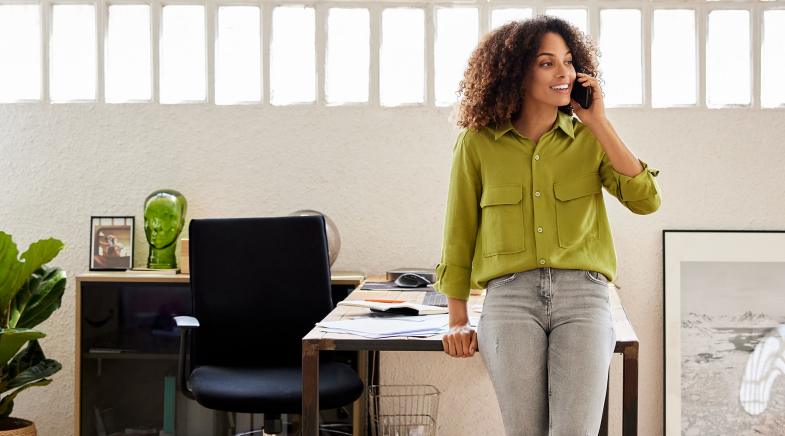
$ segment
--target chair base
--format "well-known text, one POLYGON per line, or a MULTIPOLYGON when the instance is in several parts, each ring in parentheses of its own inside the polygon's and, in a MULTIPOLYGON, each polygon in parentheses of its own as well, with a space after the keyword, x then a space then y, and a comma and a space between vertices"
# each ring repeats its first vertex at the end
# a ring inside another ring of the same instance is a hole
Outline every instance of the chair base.
MULTIPOLYGON (((248 422, 238 424, 237 413, 231 412, 214 411, 215 423, 213 434, 224 436, 277 436, 283 434, 287 436, 302 436, 301 420, 299 415, 295 414, 289 415, 275 415, 263 416, 263 426, 257 427, 254 423, 253 414, 248 422), (249 429, 244 431, 238 431, 238 427, 249 429)), ((352 424, 348 422, 329 422, 332 417, 321 417, 322 411, 320 411, 320 417, 319 434, 324 436, 341 435, 352 435, 352 424)), ((335 411, 339 418, 344 418, 349 415, 345 409, 341 408, 335 411)))

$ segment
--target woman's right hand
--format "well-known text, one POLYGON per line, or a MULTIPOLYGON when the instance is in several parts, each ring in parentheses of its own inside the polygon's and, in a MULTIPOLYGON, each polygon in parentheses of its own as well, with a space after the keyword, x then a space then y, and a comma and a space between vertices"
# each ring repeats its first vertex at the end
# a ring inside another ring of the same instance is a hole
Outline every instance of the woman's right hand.
POLYGON ((442 337, 443 346, 446 353, 453 357, 472 357, 477 347, 477 335, 475 330, 471 328, 468 322, 462 325, 450 326, 448 332, 442 337))
POLYGON ((467 306, 467 301, 459 299, 448 298, 449 322, 449 330, 442 338, 444 351, 452 357, 471 357, 477 349, 477 338, 476 331, 470 327, 467 306))

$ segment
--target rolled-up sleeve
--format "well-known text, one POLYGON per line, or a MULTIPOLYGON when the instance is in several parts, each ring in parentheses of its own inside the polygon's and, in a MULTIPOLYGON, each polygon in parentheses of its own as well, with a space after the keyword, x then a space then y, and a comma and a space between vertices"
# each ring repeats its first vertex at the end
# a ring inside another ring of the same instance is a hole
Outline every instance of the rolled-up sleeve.
POLYGON ((659 174, 659 170, 651 168, 643 161, 638 159, 644 169, 638 174, 631 177, 617 172, 606 155, 603 151, 600 172, 602 182, 606 189, 613 195, 627 208, 634 213, 643 215, 655 212, 661 204, 661 193, 655 178, 659 174))
POLYGON ((470 292, 470 279, 480 214, 479 201, 482 190, 479 160, 466 140, 466 129, 459 135, 453 150, 453 154, 444 224, 443 242, 441 259, 436 269, 435 289, 451 298, 468 300, 470 292))

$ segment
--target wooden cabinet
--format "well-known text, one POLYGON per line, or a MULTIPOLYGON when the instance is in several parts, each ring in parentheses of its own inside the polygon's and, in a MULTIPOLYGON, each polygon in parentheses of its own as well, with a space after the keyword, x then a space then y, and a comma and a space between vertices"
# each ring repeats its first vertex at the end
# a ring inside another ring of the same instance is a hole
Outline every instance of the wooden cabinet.
MULTIPOLYGON (((189 274, 168 275, 126 272, 99 272, 76 276, 76 363, 75 434, 85 436, 102 436, 130 430, 157 435, 164 429, 173 434, 212 434, 214 414, 175 391, 179 337, 172 316, 192 314, 189 274)), ((334 273, 332 278, 334 301, 340 301, 365 278, 360 273, 334 273)))

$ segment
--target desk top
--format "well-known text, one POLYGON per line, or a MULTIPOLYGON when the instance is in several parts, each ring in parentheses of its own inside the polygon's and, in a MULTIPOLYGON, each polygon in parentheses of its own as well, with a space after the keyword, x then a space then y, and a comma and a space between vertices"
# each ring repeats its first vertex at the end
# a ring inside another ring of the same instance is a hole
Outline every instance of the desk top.
MULTIPOLYGON (((441 335, 435 335, 427 338, 411 337, 376 339, 371 339, 349 334, 323 332, 319 327, 315 327, 303 338, 304 342, 317 342, 321 350, 369 350, 392 351, 443 351, 441 335)), ((627 317, 615 287, 611 286, 609 290, 613 321, 617 340, 615 352, 622 352, 627 346, 638 344, 638 338, 627 317)), ((360 290, 361 285, 347 296, 347 300, 374 298, 396 299, 417 302, 421 302, 424 297, 425 292, 407 291, 374 291, 360 290)), ((325 321, 337 320, 367 313, 367 309, 358 307, 346 306, 337 306, 325 317, 325 321)), ((469 311, 475 304, 482 304, 484 297, 484 291, 482 295, 471 295, 468 302, 469 311)), ((368 281, 384 281, 384 277, 368 277, 368 281)))
MULTIPOLYGON (((170 283, 189 283, 190 279, 190 274, 163 274, 152 271, 95 271, 77 275, 75 279, 79 282, 126 282, 143 283, 147 282, 170 283)), ((331 274, 331 283, 334 285, 356 285, 363 282, 365 276, 362 272, 345 271, 333 271, 331 274)))

